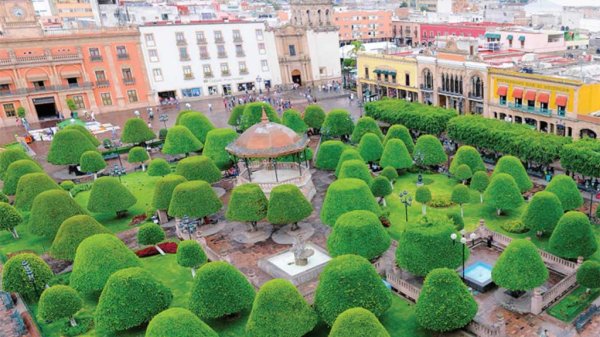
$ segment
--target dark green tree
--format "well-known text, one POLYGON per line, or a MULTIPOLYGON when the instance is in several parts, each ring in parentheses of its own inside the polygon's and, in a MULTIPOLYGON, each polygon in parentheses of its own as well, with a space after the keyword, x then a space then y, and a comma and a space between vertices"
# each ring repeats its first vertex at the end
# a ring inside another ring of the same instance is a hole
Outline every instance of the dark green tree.
POLYGON ((486 171, 485 166, 480 154, 473 146, 464 145, 459 147, 451 162, 450 167, 450 173, 457 176, 457 169, 462 165, 467 165, 470 169, 473 174, 479 171, 486 171))
POLYGON ((587 258, 594 254, 598 248, 598 244, 591 226, 589 218, 583 213, 575 211, 569 211, 562 216, 550 238, 549 245, 550 251, 560 257, 568 259, 576 259, 581 256, 587 258))
POLYGON ((297 133, 302 134, 307 131, 308 127, 297 110, 291 109, 287 109, 289 110, 284 111, 282 118, 282 123, 286 126, 293 130, 297 133))
POLYGON ((487 203, 497 209, 497 215, 501 215, 503 211, 516 209, 523 204, 523 198, 516 183, 515 182, 513 177, 505 173, 499 173, 494 175, 493 175, 489 185, 485 190, 484 197, 487 203))
POLYGON ((207 133, 216 128, 214 125, 206 116, 199 112, 195 111, 191 111, 181 116, 177 124, 188 128, 191 132, 203 145, 206 141, 207 133))
POLYGON ((278 186, 277 186, 271 190, 267 214, 267 218, 270 223, 280 225, 292 224, 292 230, 297 229, 297 223, 305 219, 312 213, 313 209, 311 204, 296 185, 290 184, 283 184, 278 186))
POLYGON ((226 146, 233 142, 238 136, 234 130, 227 128, 220 128, 209 131, 206 137, 205 145, 203 151, 203 155, 211 159, 220 170, 226 170, 232 167, 234 164, 233 160, 230 154, 225 150, 226 146))
POLYGON ((329 140, 321 143, 318 150, 315 165, 318 168, 324 170, 335 170, 337 166, 339 160, 342 152, 348 147, 340 141, 336 140, 329 140))
POLYGON ((164 251, 157 245, 165 239, 165 234, 163 230, 160 225, 152 223, 147 223, 139 227, 137 237, 138 244, 143 245, 153 245, 156 249, 161 255, 165 255, 164 251))
POLYGON ((583 205, 583 198, 574 180, 570 177, 562 174, 554 176, 548 185, 546 186, 545 191, 553 193, 557 196, 560 201, 562 205, 563 210, 566 211, 577 209, 583 205))
POLYGON ((339 179, 330 184, 327 190, 324 202, 321 210, 320 217, 323 223, 328 225, 333 226, 337 220, 342 214, 355 210, 364 210, 373 212, 377 215, 381 215, 381 210, 367 184, 363 181, 359 179, 349 178, 344 179, 339 179))
POLYGON ((156 158, 151 160, 148 166, 148 170, 147 172, 149 176, 165 176, 171 173, 172 171, 170 164, 164 159, 162 158, 156 158))
POLYGON ((432 195, 430 189, 426 186, 419 186, 416 191, 415 196, 415 201, 421 203, 422 209, 422 215, 426 215, 426 211, 427 203, 431 201, 432 197, 432 195))
POLYGON ((380 166, 385 167, 391 167, 397 170, 402 169, 406 169, 412 167, 413 161, 403 141, 398 139, 390 139, 386 144, 382 154, 380 162, 380 166))
POLYGON ((186 215, 193 218, 202 218, 213 214, 219 211, 223 205, 221 201, 208 183, 201 180, 190 181, 179 184, 174 189, 168 211, 169 216, 182 217, 186 215))
POLYGON ((90 173, 94 173, 94 180, 97 179, 97 172, 103 170, 107 165, 102 155, 97 151, 85 151, 81 156, 79 162, 80 162, 79 169, 83 172, 90 173))
POLYGON ((171 200, 174 189, 180 184, 187 181, 184 177, 179 175, 173 174, 169 174, 158 180, 155 185, 152 203, 153 207, 159 210, 168 210, 171 200))
POLYGON ((176 174, 184 177, 189 181, 196 180, 202 180, 212 184, 218 182, 222 177, 221 171, 219 169, 212 160, 208 157, 202 155, 200 156, 194 156, 183 159, 177 165, 175 171, 176 174))
POLYGON ((85 127, 81 125, 77 124, 71 124, 66 126, 62 129, 72 129, 78 131, 84 135, 93 145, 97 147, 101 144, 99 140, 85 127))
POLYGON ((329 337, 361 337, 365 336, 374 337, 390 337, 390 335, 374 314, 367 310, 360 307, 356 307, 347 310, 340 314, 335 321, 328 336, 329 337))
POLYGON ((263 109, 264 110, 270 122, 281 123, 281 121, 278 116, 277 113, 270 104, 261 102, 253 102, 245 105, 244 111, 242 115, 240 125, 242 130, 245 130, 257 123, 261 122, 263 109))
POLYGON ((87 151, 96 151, 98 147, 93 144, 79 131, 72 129, 66 129, 58 132, 54 135, 48 152, 47 159, 48 162, 55 165, 78 165, 82 154, 87 151))
POLYGON ((524 226, 539 235, 543 235, 552 233, 559 220, 563 214, 563 210, 560 201, 557 196, 549 192, 541 191, 534 194, 521 218, 524 226))
POLYGON ((475 190, 479 192, 480 196, 480 203, 483 203, 483 195, 489 184, 490 179, 486 171, 478 171, 474 173, 470 183, 470 188, 475 190))
POLYGON ((5 230, 10 232, 14 239, 18 239, 19 237, 16 228, 19 225, 23 222, 23 218, 19 212, 12 206, 6 202, 0 202, 0 230, 5 230))
POLYGON ((63 319, 69 319, 71 326, 78 326, 74 316, 83 307, 83 302, 77 291, 68 286, 62 285, 55 285, 44 290, 40 297, 38 305, 38 316, 44 321, 57 321, 63 319))
POLYGON ((145 337, 220 337, 212 328, 202 321, 195 315, 187 309, 174 307, 163 311, 154 317, 147 326, 145 337))
POLYGON ((91 236, 97 234, 109 234, 112 232, 109 230, 92 217, 84 214, 72 216, 62 222, 55 237, 49 252, 51 256, 57 259, 61 259, 71 261, 75 259, 76 251, 82 241, 91 236))
POLYGON ((128 162, 131 163, 140 163, 142 166, 142 171, 146 171, 145 162, 147 161, 151 158, 150 157, 146 149, 142 147, 137 146, 130 148, 128 155, 128 162))
POLYGON ((335 172, 336 177, 339 177, 339 173, 342 165, 345 161, 350 160, 359 160, 364 161, 360 154, 355 148, 349 147, 345 149, 344 149, 340 156, 336 167, 335 172))
POLYGON ((27 300, 34 301, 38 299, 42 291, 54 275, 50 268, 43 259, 32 253, 19 253, 10 257, 3 267, 2 274, 2 282, 3 290, 9 292, 17 292, 27 300), (28 263, 29 267, 35 276, 33 282, 29 279, 23 267, 24 262, 28 263))
POLYGON ((176 125, 169 129, 164 145, 161 151, 166 154, 175 155, 185 154, 187 156, 191 152, 198 151, 202 149, 203 145, 185 126, 176 125))
POLYGON ((308 105, 304 111, 304 121, 307 125, 309 127, 318 132, 321 128, 326 116, 324 110, 318 105, 308 105))
POLYGON ((600 288, 600 262, 592 260, 587 260, 581 265, 577 271, 576 277, 578 284, 589 289, 593 289, 600 288))
POLYGON ((42 236, 52 240, 54 239, 62 223, 69 218, 76 215, 82 215, 87 213, 67 192, 60 189, 53 189, 42 192, 35 198, 31 208, 31 213, 29 219, 29 229, 31 233, 42 236))
POLYGON ((8 167, 5 173, 4 178, 4 182, 2 190, 4 194, 9 195, 15 195, 17 189, 17 185, 20 178, 26 174, 43 172, 39 165, 30 159, 23 159, 12 162, 8 167))
POLYGON ((321 132, 325 137, 334 138, 344 138, 349 137, 352 133, 354 128, 354 124, 352 120, 348 111, 341 109, 332 109, 326 116, 321 128, 321 132))
POLYGON ((200 245, 196 240, 185 240, 180 242, 177 251, 176 256, 177 262, 180 266, 184 267, 191 268, 192 277, 195 278, 196 273, 196 269, 208 261, 206 254, 200 245))
POLYGON ((545 283, 549 276, 549 273, 536 247, 531 241, 524 239, 514 239, 501 254, 492 270, 492 280, 499 286, 507 289, 511 291, 526 291, 540 286, 545 283))
POLYGON ((87 205, 87 209, 91 212, 98 213, 108 213, 115 212, 119 216, 123 215, 127 210, 129 208, 133 206, 137 201, 136 197, 115 177, 101 177, 94 182, 91 189, 87 205))
POLYGON ((417 140, 413 154, 413 156, 416 160, 420 156, 418 161, 420 165, 429 166, 438 165, 442 164, 448 160, 447 156, 443 147, 438 138, 434 136, 430 135, 421 135, 417 140))
POLYGON ((121 135, 121 142, 128 144, 141 144, 156 138, 156 134, 149 128, 147 124, 143 119, 139 118, 133 118, 126 121, 121 135))
POLYGON ((369 260, 372 260, 380 256, 390 247, 391 239, 383 227, 378 217, 372 212, 360 210, 356 210, 344 214, 338 218, 332 231, 327 240, 327 247, 330 254, 334 257, 346 254, 353 254, 361 256, 369 260))
POLYGON ((496 166, 492 175, 492 181, 494 176, 501 173, 505 173, 511 175, 515 181, 521 193, 523 193, 531 189, 533 185, 526 171, 521 162, 517 157, 505 155, 506 156, 501 157, 496 166))
POLYGON ((378 136, 372 133, 367 133, 362 137, 358 146, 358 150, 362 158, 372 166, 372 164, 379 161, 382 155, 384 149, 380 139, 378 136))
POLYGON ((377 123, 373 118, 364 116, 358 119, 353 131, 350 139, 352 143, 358 143, 362 140, 363 136, 367 134, 367 133, 371 133, 377 136, 380 142, 384 139, 383 135, 377 123))
POLYGON ((42 192, 50 190, 62 190, 54 180, 45 173, 29 173, 20 178, 17 187, 14 204, 16 208, 22 211, 27 211, 31 210, 35 198, 42 192))
POLYGON ((379 198, 378 204, 381 204, 386 196, 390 195, 393 191, 392 186, 390 182, 387 177, 381 175, 373 179, 371 186, 371 191, 375 197, 379 198))
POLYGON ((233 190, 228 205, 227 211, 225 215, 228 220, 235 221, 250 222, 252 230, 256 230, 256 226, 257 222, 267 217, 267 212, 269 201, 258 184, 249 183, 237 186, 233 190))
POLYGON ((368 166, 361 160, 346 160, 342 165, 338 177, 340 179, 349 178, 353 178, 360 179, 364 181, 370 186, 373 182, 373 178, 370 171, 368 166))
POLYGON ((463 204, 468 203, 469 203, 470 199, 470 191, 468 187, 464 185, 460 184, 457 184, 453 189, 451 195, 451 201, 457 204, 459 204, 460 207, 461 217, 465 217, 464 216, 463 204))
POLYGON ((5 180, 5 174, 10 164, 16 161, 25 159, 33 161, 25 152, 20 149, 6 149, 0 152, 0 180, 5 180))
POLYGON ((473 173, 468 165, 464 164, 460 164, 455 170, 453 174, 456 179, 462 181, 463 184, 466 184, 467 180, 471 179, 473 175, 473 173))
POLYGON ((414 147, 414 143, 409 131, 404 125, 396 124, 390 127, 387 132, 383 142, 384 146, 386 145, 389 140, 394 139, 399 139, 403 141, 409 153, 412 154, 414 147))

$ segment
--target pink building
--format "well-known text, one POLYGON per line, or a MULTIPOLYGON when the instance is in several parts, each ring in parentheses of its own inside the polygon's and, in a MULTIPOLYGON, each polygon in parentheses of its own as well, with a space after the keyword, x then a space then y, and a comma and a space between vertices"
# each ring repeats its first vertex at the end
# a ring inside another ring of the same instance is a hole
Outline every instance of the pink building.
POLYGON ((437 37, 445 37, 449 36, 464 37, 483 38, 487 31, 498 29, 498 27, 512 26, 510 24, 506 24, 491 22, 471 23, 473 22, 463 22, 461 23, 438 23, 434 24, 430 23, 420 23, 420 34, 419 41, 421 45, 432 45, 435 41, 437 37))
POLYGON ((333 24, 339 28, 339 37, 340 43, 345 44, 355 40, 366 42, 388 41, 392 39, 392 11, 376 10, 348 10, 344 11, 335 11, 333 17, 333 24))

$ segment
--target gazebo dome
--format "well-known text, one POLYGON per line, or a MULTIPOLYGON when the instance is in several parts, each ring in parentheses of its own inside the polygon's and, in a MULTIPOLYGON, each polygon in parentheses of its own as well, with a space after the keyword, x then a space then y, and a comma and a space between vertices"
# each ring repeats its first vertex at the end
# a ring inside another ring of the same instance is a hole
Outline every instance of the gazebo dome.
POLYGON ((261 122, 252 126, 243 133, 234 141, 226 147, 227 151, 236 156, 242 158, 275 158, 295 153, 302 152, 306 147, 309 141, 307 135, 300 135, 286 126, 269 121, 263 109, 263 114, 261 122))

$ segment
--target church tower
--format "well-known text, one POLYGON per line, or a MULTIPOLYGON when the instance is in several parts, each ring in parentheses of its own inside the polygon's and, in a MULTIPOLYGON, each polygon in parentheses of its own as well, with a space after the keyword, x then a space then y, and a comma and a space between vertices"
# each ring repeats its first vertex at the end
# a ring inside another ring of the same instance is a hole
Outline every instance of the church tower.
POLYGON ((291 0, 290 4, 291 12, 291 24, 295 26, 318 28, 321 27, 333 27, 332 21, 333 11, 333 3, 329 0, 291 0))
POLYGON ((0 30, 3 35, 23 37, 28 36, 41 36, 41 29, 31 0, 2 0, 0 3, 0 30))

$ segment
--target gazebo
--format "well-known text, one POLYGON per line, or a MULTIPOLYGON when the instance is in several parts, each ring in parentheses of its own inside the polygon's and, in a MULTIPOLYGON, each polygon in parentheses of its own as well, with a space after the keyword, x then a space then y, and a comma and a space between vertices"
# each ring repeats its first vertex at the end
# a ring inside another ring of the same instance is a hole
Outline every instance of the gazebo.
POLYGON ((236 184, 255 183, 259 185, 268 198, 273 187, 283 184, 293 184, 299 187, 309 201, 316 193, 307 159, 303 160, 306 156, 306 148, 310 139, 305 135, 300 135, 286 126, 269 121, 263 107, 261 122, 252 126, 226 147, 227 151, 234 157, 239 173, 236 184), (279 160, 285 156, 289 156, 290 160, 285 162, 279 160))

